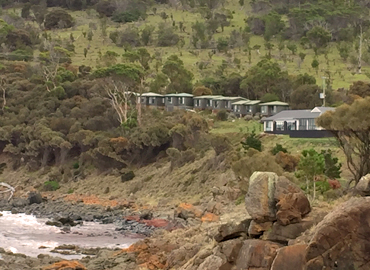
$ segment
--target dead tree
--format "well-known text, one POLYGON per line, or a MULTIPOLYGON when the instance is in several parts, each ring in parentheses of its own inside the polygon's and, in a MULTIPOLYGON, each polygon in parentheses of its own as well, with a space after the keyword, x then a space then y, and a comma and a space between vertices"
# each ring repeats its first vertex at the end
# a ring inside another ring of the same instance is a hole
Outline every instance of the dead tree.
POLYGON ((8 199, 9 202, 12 197, 15 191, 15 188, 14 188, 8 184, 3 182, 0 182, 0 186, 7 188, 8 189, 0 191, 0 194, 7 193, 8 193, 9 191, 10 195, 8 199))

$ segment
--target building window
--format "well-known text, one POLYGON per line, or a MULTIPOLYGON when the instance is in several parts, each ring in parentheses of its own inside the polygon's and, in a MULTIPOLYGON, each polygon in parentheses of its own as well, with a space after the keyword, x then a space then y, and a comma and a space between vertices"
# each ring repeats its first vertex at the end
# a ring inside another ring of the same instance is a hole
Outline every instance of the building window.
POLYGON ((149 104, 155 104, 155 97, 150 97, 149 100, 149 104))
POLYGON ((179 97, 179 104, 184 104, 184 97, 179 97))
POLYGON ((246 106, 246 110, 248 113, 252 112, 251 106, 246 106))
POLYGON ((219 105, 219 101, 214 101, 214 107, 217 108, 218 108, 219 105))
POLYGON ((211 107, 212 105, 212 100, 207 100, 207 107, 211 107))
POLYGON ((277 106, 273 106, 272 109, 272 113, 274 113, 274 115, 277 111, 277 106))
POLYGON ((317 128, 316 123, 315 125, 315 120, 314 118, 311 118, 307 119, 300 119, 299 122, 299 130, 316 130, 317 128))
POLYGON ((308 119, 308 128, 306 129, 311 130, 316 130, 317 126, 316 128, 315 121, 315 119, 308 119))
POLYGON ((199 107, 200 105, 200 100, 199 99, 195 99, 194 101, 194 105, 195 107, 199 107))
POLYGON ((294 121, 289 121, 291 122, 287 122, 287 130, 296 130, 296 122, 294 121))
POLYGON ((145 103, 146 102, 146 98, 144 97, 142 98, 141 99, 141 103, 145 103))
POLYGON ((241 106, 239 105, 236 106, 236 111, 239 112, 241 111, 241 106))
POLYGON ((230 106, 230 101, 226 101, 225 104, 225 108, 229 108, 230 106))
POLYGON ((265 126, 266 125, 265 131, 274 131, 272 130, 273 124, 273 122, 271 121, 266 121, 265 124, 266 122, 265 126))
POLYGON ((266 106, 261 106, 261 113, 267 113, 266 106))
POLYGON ((172 97, 167 97, 167 102, 170 104, 172 104, 172 97))
POLYGON ((284 129, 284 121, 276 121, 276 130, 279 131, 283 131, 284 129))

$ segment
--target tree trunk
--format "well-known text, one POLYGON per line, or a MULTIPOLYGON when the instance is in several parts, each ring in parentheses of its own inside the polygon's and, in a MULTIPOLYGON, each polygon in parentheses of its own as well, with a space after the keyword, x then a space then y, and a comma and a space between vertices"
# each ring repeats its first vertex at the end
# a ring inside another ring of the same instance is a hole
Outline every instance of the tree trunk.
POLYGON ((362 27, 360 24, 360 34, 359 39, 360 37, 359 43, 359 47, 358 64, 358 74, 361 74, 362 72, 362 62, 361 64, 362 60, 362 42, 363 36, 362 27))
POLYGON ((50 152, 50 148, 48 147, 47 146, 44 150, 42 159, 41 166, 44 167, 46 166, 49 158, 50 152))

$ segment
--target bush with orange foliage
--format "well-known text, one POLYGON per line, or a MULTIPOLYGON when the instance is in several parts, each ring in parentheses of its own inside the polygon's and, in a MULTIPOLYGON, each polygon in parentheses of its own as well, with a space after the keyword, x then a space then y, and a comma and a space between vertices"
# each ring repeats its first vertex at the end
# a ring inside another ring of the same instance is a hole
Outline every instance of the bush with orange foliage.
POLYGON ((291 172, 295 171, 295 170, 298 165, 299 161, 299 157, 287 153, 281 152, 279 152, 275 157, 276 162, 286 171, 291 172))
POLYGON ((126 148, 128 145, 128 139, 123 137, 118 137, 116 138, 112 138, 111 137, 110 142, 116 153, 119 153, 126 149, 126 148))

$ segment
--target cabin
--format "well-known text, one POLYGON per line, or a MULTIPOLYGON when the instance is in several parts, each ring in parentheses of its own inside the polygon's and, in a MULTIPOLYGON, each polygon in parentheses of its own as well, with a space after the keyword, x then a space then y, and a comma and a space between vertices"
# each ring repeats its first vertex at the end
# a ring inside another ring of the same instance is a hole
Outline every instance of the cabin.
POLYGON ((240 97, 231 97, 217 96, 219 97, 215 97, 212 101, 213 106, 213 110, 217 111, 222 110, 232 111, 232 103, 235 102, 242 100, 247 100, 246 98, 240 97))
POLYGON ((149 92, 141 95, 141 104, 153 108, 163 108, 165 104, 164 101, 165 97, 162 95, 155 93, 149 92))
POLYGON ((178 94, 169 94, 165 95, 165 109, 168 111, 173 111, 177 109, 193 109, 193 96, 192 94, 184 93, 180 93, 178 94))
POLYGON ((212 110, 213 108, 213 99, 217 97, 221 97, 222 96, 209 95, 205 95, 203 96, 199 96, 193 97, 193 106, 195 110, 203 110, 208 109, 212 110))
POLYGON ((272 116, 262 119, 264 126, 264 133, 277 134, 288 135, 294 138, 315 138, 332 137, 333 135, 328 131, 316 125, 316 119, 323 113, 330 110, 336 110, 332 107, 316 107, 311 110, 288 110, 282 111, 272 116))
POLYGON ((259 112, 260 107, 257 105, 261 102, 258 100, 242 100, 232 103, 232 112, 237 116, 242 117, 246 115, 254 115, 259 112))
POLYGON ((261 115, 266 116, 271 116, 276 114, 280 112, 285 110, 289 110, 289 104, 284 102, 278 101, 271 101, 273 102, 261 103, 259 104, 260 108, 261 115))

